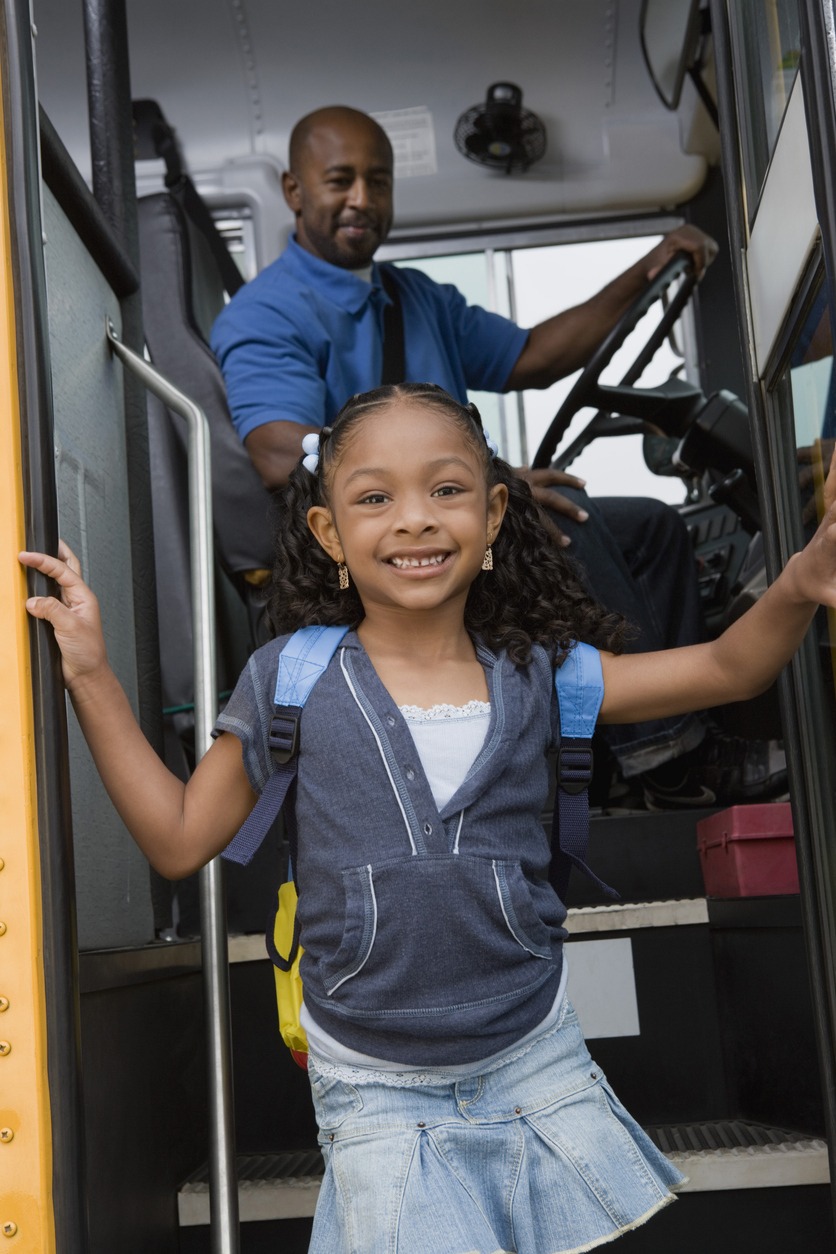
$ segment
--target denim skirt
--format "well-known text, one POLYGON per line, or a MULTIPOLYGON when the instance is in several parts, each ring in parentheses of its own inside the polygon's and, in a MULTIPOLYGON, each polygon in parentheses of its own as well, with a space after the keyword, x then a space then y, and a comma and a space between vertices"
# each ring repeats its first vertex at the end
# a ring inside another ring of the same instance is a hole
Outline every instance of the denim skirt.
POLYGON ((326 1166, 308 1254, 581 1254, 639 1225, 670 1201, 683 1178, 620 1104, 588 1052, 573 1009, 566 1001, 558 1025, 485 1067, 481 1075, 412 1071, 387 1072, 330 1064, 310 1055, 309 1073, 326 1166))

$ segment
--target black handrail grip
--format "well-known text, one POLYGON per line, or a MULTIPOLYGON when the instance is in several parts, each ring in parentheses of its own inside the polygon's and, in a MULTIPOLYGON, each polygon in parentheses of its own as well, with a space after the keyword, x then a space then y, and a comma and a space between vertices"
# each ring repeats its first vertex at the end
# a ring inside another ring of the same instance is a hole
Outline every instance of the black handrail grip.
POLYGON ((118 241, 100 208, 43 108, 39 106, 39 120, 42 172, 44 181, 54 195, 68 219, 117 297, 123 299, 139 290, 139 280, 137 271, 118 241))

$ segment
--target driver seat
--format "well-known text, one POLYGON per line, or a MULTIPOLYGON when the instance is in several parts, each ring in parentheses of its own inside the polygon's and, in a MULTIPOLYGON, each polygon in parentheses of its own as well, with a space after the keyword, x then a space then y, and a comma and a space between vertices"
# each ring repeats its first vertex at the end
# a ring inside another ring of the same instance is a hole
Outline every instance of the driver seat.
MULTIPOLYGON (((210 426, 216 598, 217 683, 221 700, 231 691, 253 648, 267 638, 264 587, 272 561, 271 499, 233 427, 228 410, 223 379, 207 341, 212 322, 224 303, 224 282, 204 236, 172 194, 158 193, 138 200, 144 332, 150 358, 167 379, 203 408, 210 426)), ((193 677, 186 421, 148 394, 149 435, 166 762, 184 780, 193 769, 194 685, 193 677)), ((226 868, 227 910, 230 929, 244 932, 258 931, 274 902, 276 843, 267 841, 249 868, 226 868)), ((187 935, 198 930, 196 891, 189 880, 178 892, 180 924, 187 935)))
MULTIPOLYGON (((260 591, 271 565, 270 497, 231 424, 222 375, 207 342, 212 323, 224 303, 224 285, 206 240, 171 194, 159 193, 138 200, 143 318, 146 343, 152 361, 162 374, 202 408, 209 422, 215 555, 218 569, 219 659, 228 661, 219 674, 219 685, 226 688, 238 673, 253 643, 263 635, 263 598, 260 591)), ((149 400, 149 431, 164 697, 167 708, 192 704, 189 532, 187 512, 187 423, 156 400, 149 400)))

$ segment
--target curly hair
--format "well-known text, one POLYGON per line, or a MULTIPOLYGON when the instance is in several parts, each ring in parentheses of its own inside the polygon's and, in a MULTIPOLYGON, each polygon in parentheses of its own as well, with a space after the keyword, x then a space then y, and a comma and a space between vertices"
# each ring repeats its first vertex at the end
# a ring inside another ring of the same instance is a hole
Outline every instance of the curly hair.
POLYGON ((577 568, 558 543, 543 511, 533 499, 529 485, 487 447, 479 411, 472 404, 464 406, 434 384, 402 384, 382 387, 351 397, 330 426, 321 429, 318 467, 313 474, 300 463, 276 499, 275 560, 268 604, 269 619, 277 635, 311 624, 358 626, 365 613, 355 585, 339 591, 334 563, 316 541, 307 525, 307 512, 314 505, 328 506, 333 473, 355 430, 365 417, 404 402, 424 406, 453 420, 483 463, 488 491, 496 484, 506 485, 509 503, 498 535, 493 544, 494 570, 479 573, 471 586, 465 608, 465 627, 493 650, 505 650, 516 664, 526 664, 535 641, 554 652, 559 661, 577 640, 618 652, 622 649, 626 626, 622 616, 606 612, 589 594, 577 568))

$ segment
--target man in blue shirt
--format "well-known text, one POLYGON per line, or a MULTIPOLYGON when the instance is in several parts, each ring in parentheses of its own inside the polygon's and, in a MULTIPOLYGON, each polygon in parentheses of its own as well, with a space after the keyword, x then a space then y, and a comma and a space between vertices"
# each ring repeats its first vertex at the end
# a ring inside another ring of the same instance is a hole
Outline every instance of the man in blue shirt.
MULTIPOLYGON (((299 425, 309 430, 332 418, 349 396, 380 382, 383 357, 381 327, 384 306, 389 303, 376 265, 365 279, 308 251, 299 238, 291 240, 282 256, 248 284, 220 316, 213 331, 213 346, 224 366, 235 426, 270 487, 283 480, 296 458, 299 425), (283 422, 295 424, 286 432, 292 449, 288 467, 276 469, 270 459, 283 422)), ((526 342, 527 332, 505 319, 468 304, 455 287, 435 283, 420 271, 386 267, 399 292, 403 313, 407 368, 410 378, 425 375, 455 396, 466 396, 468 388, 501 392, 526 342)))
MULTIPOLYGON (((237 294, 215 322, 211 341, 225 378, 233 422, 266 486, 280 486, 300 457, 302 437, 328 423, 349 396, 380 384, 383 359, 383 312, 389 302, 382 276, 397 287, 403 317, 406 381, 434 381, 466 403, 468 389, 503 392, 545 387, 582 366, 645 284, 677 251, 687 251, 700 273, 716 256, 717 244, 695 227, 684 226, 668 234, 649 254, 590 299, 527 330, 467 302, 453 286, 436 284, 421 272, 374 263, 374 254, 392 227, 393 155, 387 135, 373 119, 353 109, 334 105, 306 116, 294 128, 282 190, 296 220, 296 235, 283 254, 237 294)), ((587 498, 584 481, 562 471, 519 469, 535 496, 557 518, 559 537, 585 569, 593 594, 610 609, 623 612, 638 629, 636 649, 672 647, 697 641, 703 631, 690 541, 677 513, 661 502, 634 498, 587 498)), ((742 761, 710 787, 705 720, 691 715, 638 726, 608 728, 608 740, 625 777, 642 774, 653 800, 662 804, 703 804, 742 798, 749 786, 771 785, 771 766, 742 761)))

